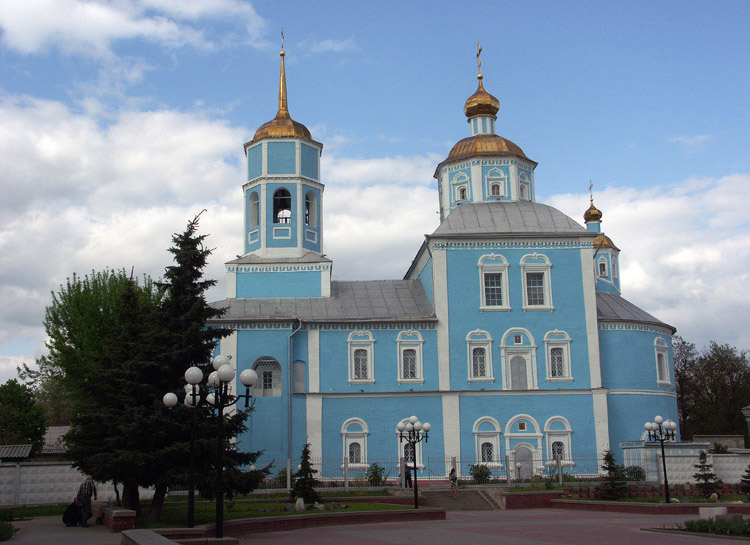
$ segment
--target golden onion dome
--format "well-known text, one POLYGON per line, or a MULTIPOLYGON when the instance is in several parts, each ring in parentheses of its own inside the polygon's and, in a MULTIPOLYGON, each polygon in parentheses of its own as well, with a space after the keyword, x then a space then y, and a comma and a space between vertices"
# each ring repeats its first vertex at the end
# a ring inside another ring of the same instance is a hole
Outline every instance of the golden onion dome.
POLYGON ((465 138, 456 143, 451 150, 446 161, 456 161, 471 156, 504 155, 509 155, 518 156, 525 159, 528 159, 520 147, 511 141, 503 137, 493 134, 482 134, 465 138))
POLYGON ((470 119, 477 116, 490 116, 496 119, 500 104, 498 99, 485 90, 482 83, 483 74, 479 73, 477 77, 479 81, 477 91, 468 98, 465 104, 464 111, 465 115, 470 119))
POLYGON ((593 199, 592 197, 590 207, 586 211, 583 216, 585 222, 588 223, 593 221, 598 222, 602 221, 603 214, 600 210, 595 207, 593 203, 593 199))
POLYGON ((616 247, 612 240, 607 236, 603 234, 598 234, 594 239, 593 243, 595 250, 603 248, 610 248, 619 251, 621 250, 617 247, 616 247))
POLYGON ((305 125, 292 119, 288 111, 284 56, 286 52, 282 49, 280 53, 281 59, 281 66, 279 90, 279 104, 277 113, 274 119, 261 125, 256 132, 251 143, 264 138, 273 138, 292 137, 313 140, 310 132, 305 125))

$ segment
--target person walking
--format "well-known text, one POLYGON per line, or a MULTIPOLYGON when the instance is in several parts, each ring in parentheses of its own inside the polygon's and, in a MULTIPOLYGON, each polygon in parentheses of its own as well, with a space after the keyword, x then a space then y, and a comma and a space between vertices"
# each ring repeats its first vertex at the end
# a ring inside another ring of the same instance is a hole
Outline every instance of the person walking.
POLYGON ((93 498, 95 501, 97 497, 97 490, 92 476, 88 474, 86 478, 81 484, 78 491, 77 498, 81 504, 81 527, 88 527, 88 520, 92 515, 91 503, 93 498))
POLYGON ((456 470, 455 468, 452 468, 449 474, 449 480, 450 484, 451 496, 453 499, 457 499, 458 495, 458 482, 456 470))

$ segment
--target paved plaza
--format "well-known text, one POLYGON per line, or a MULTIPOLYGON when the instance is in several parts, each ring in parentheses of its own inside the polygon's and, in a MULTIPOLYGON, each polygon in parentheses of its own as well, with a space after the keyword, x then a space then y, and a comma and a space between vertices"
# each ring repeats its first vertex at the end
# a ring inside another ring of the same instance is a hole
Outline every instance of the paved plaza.
MULTIPOLYGON (((451 545, 461 544, 480 545, 536 545, 545 544, 568 545, 619 545, 686 544, 707 545, 732 543, 725 538, 700 537, 640 531, 644 528, 668 527, 696 516, 684 515, 657 516, 616 513, 538 509, 534 510, 449 512, 445 521, 412 522, 336 526, 249 535, 241 539, 241 545, 267 544, 280 545, 326 545, 349 544, 377 545, 406 544, 451 545)), ((57 517, 42 517, 33 520, 14 524, 24 529, 14 540, 25 545, 114 545, 119 543, 119 534, 110 534, 103 527, 79 528, 65 528, 57 517)))

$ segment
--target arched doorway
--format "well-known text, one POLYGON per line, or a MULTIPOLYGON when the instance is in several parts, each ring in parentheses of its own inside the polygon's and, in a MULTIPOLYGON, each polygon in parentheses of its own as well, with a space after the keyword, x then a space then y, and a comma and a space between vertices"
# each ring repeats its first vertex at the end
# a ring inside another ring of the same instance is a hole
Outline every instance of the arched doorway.
POLYGON ((514 458, 516 466, 516 478, 525 479, 530 479, 533 474, 533 459, 531 450, 526 446, 520 445, 516 447, 514 454, 514 458))
POLYGON ((510 359, 511 377, 511 389, 516 390, 528 390, 527 371, 527 362, 525 357, 521 355, 515 355, 510 359))

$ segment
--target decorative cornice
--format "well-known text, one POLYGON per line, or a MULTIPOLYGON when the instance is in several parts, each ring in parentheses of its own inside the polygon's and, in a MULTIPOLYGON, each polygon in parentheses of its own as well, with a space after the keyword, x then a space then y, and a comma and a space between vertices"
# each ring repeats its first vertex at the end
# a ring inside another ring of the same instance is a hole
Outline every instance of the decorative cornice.
POLYGON ((303 265, 297 264, 280 265, 270 264, 256 264, 246 265, 226 264, 226 272, 246 273, 265 272, 311 272, 331 271, 331 263, 324 264, 307 264, 303 265))
MULTIPOLYGON (((495 250, 506 249, 510 250, 515 249, 553 249, 566 248, 581 249, 592 248, 594 244, 589 240, 577 240, 568 238, 566 239, 543 239, 531 241, 527 240, 488 242, 484 242, 477 240, 470 240, 435 242, 431 242, 431 248, 443 250, 495 250)), ((437 239, 444 239, 444 236, 431 237, 433 241, 437 239)), ((492 234, 491 237, 496 238, 500 236, 508 236, 500 234, 492 234)))
POLYGON ((671 336, 672 332, 668 327, 661 326, 639 322, 623 322, 605 321, 601 320, 598 322, 599 328, 598 326, 599 331, 632 331, 656 333, 671 336))

